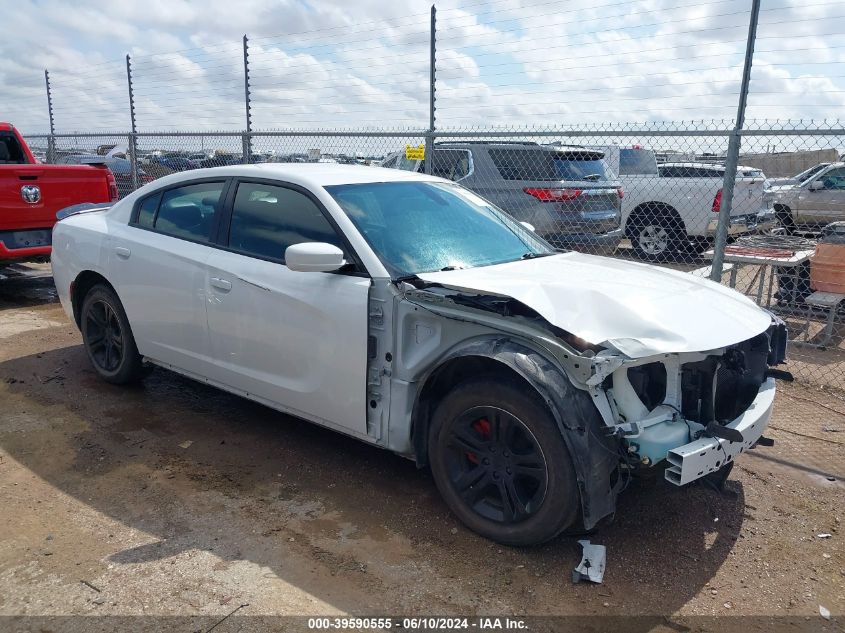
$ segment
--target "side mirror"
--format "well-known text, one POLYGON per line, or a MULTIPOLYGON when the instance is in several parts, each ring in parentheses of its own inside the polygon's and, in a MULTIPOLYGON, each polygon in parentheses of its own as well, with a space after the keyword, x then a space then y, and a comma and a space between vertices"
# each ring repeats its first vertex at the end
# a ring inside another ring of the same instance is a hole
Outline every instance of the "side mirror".
POLYGON ((311 242, 297 244, 287 247, 285 251, 285 264, 291 271, 306 272, 330 272, 339 269, 346 263, 342 251, 337 247, 328 243, 311 242))
POLYGON ((527 222, 522 221, 520 223, 523 227, 532 232, 536 232, 536 230, 535 226, 527 222))
POLYGON ((811 191, 817 191, 822 190, 826 187, 825 186, 822 180, 815 180, 809 184, 808 189, 811 191))

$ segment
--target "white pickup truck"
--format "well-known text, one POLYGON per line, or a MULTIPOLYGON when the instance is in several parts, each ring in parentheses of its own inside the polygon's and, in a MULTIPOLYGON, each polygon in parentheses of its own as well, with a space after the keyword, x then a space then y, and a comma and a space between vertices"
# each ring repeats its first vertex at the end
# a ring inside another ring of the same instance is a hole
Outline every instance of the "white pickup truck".
MULTIPOLYGON (((658 165, 653 151, 635 145, 631 147, 603 146, 596 148, 604 151, 606 160, 619 177, 624 189, 622 204, 622 223, 625 235, 641 258, 654 261, 662 260, 679 251, 705 248, 715 234, 721 200, 725 166, 701 163, 665 163, 658 165)), ((729 235, 755 232, 775 225, 774 210, 767 208, 763 194, 765 175, 758 169, 739 166, 735 185, 729 235)))

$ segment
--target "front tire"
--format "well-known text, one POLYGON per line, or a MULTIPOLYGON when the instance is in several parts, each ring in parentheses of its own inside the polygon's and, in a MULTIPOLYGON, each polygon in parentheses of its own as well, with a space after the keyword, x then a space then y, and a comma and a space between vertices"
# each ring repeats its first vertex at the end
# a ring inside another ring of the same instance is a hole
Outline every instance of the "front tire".
POLYGON ((124 384, 138 381, 146 375, 147 371, 138 352, 130 326, 122 305, 114 291, 106 285, 98 284, 91 288, 83 302, 80 317, 80 326, 84 343, 89 359, 98 375, 105 381, 115 384, 124 384))
POLYGON ((554 537, 571 525, 579 515, 580 503, 573 463, 560 431, 550 412, 537 395, 514 380, 483 376, 463 382, 446 395, 434 411, 429 436, 429 460, 436 485, 450 509, 467 527, 487 538, 506 545, 523 546, 540 544, 554 537))

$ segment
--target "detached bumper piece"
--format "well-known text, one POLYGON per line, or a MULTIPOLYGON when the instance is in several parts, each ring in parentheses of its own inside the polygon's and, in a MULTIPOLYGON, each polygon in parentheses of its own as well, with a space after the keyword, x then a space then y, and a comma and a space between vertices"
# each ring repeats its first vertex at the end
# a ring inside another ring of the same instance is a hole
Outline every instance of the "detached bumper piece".
POLYGON ((766 429, 770 421, 775 395, 775 380, 768 377, 761 386, 757 396, 749 407, 738 417, 724 426, 740 433, 743 438, 741 442, 733 442, 726 439, 713 437, 702 438, 669 451, 666 458, 670 465, 665 472, 665 479, 678 486, 686 485, 717 470, 733 460, 741 453, 753 447, 766 429))

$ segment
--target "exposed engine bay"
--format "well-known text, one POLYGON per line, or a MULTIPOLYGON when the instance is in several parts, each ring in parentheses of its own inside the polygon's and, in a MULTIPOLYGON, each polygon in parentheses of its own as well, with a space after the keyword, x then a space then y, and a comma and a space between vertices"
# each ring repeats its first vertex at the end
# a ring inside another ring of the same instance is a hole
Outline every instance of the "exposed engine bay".
MULTIPOLYGON (((739 453, 753 445, 766 426, 762 419, 746 430, 740 422, 748 412, 757 409, 756 404, 770 382, 773 397, 773 378, 790 378, 787 373, 773 368, 785 360, 786 328, 782 321, 774 317, 771 327, 758 335, 740 343, 708 352, 663 355, 659 360, 650 359, 634 362, 623 362, 593 388, 595 397, 600 390, 606 396, 608 407, 602 412, 605 422, 622 442, 626 452, 626 465, 630 468, 650 468, 668 459, 670 466, 666 477, 673 483, 682 483, 671 468, 676 465, 672 451, 703 439, 721 453, 720 459, 712 459, 713 467, 722 467, 734 457, 724 450, 723 443, 737 444, 739 453)), ((715 468, 704 468, 704 475, 715 468)))

